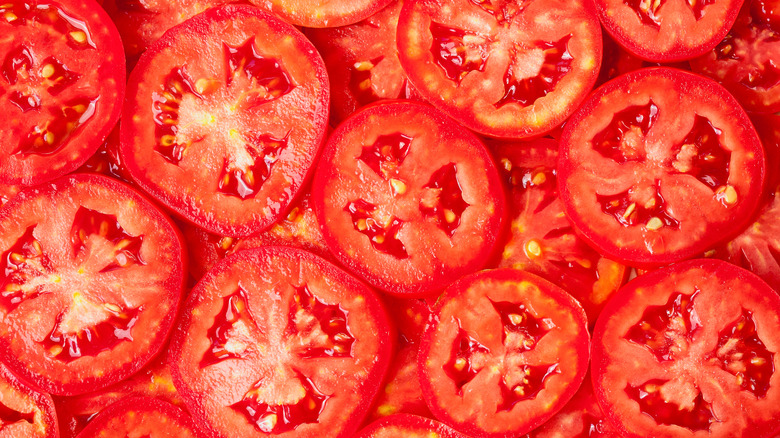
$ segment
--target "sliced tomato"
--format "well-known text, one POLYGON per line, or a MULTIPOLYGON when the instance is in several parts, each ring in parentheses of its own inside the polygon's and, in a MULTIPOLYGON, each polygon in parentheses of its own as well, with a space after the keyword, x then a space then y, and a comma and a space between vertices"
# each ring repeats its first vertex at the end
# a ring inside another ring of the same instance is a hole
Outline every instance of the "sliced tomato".
POLYGON ((429 408, 439 420, 469 435, 483 437, 515 437, 536 428, 550 418, 571 399, 583 381, 589 361, 589 339, 586 314, 578 302, 558 286, 532 274, 512 269, 501 269, 477 273, 460 279, 447 289, 423 335, 418 360, 422 390, 429 408))
POLYGON ((82 174, 61 178, 51 183, 22 191, 0 210, 0 356, 12 371, 52 394, 73 395, 96 390, 123 379, 137 371, 160 350, 173 324, 182 290, 184 275, 183 245, 177 230, 167 217, 129 186, 104 176, 82 174))
POLYGON ((452 0, 445 2, 438 0, 407 0, 402 10, 397 37, 401 63, 413 85, 425 99, 474 131, 493 137, 523 138, 537 136, 550 131, 563 122, 587 96, 596 81, 601 61, 602 41, 598 19, 588 0, 539 0, 531 2, 516 0, 452 0))
POLYGON ((733 94, 747 110, 770 113, 780 111, 780 20, 771 13, 776 9, 780 10, 776 0, 748 0, 744 4, 734 25, 720 43, 702 56, 691 61, 694 71, 708 76, 718 81, 733 94))
POLYGON ((149 397, 128 397, 111 405, 99 413, 78 436, 78 438, 123 438, 131 436, 146 437, 152 437, 161 436, 175 438, 202 438, 195 423, 191 417, 180 409, 164 401, 149 397))
POLYGON ((109 134, 106 140, 99 148, 78 170, 78 172, 85 173, 97 173, 112 177, 132 185, 132 179, 128 174, 121 160, 119 152, 120 136, 119 124, 109 134))
POLYGON ((0 184, 0 208, 5 204, 23 188, 15 185, 6 185, 0 184))
POLYGON ((390 296, 383 296, 383 300, 386 304, 387 309, 399 332, 399 341, 401 345, 415 344, 419 344, 420 337, 432 314, 432 304, 436 302, 434 297, 431 303, 424 299, 409 299, 390 296))
POLYGON ((648 67, 656 67, 665 66, 686 70, 691 70, 689 61, 682 61, 669 64, 664 64, 657 62, 648 61, 637 57, 624 49, 618 44, 605 32, 603 35, 603 59, 597 85, 601 85, 612 79, 626 73, 648 67))
POLYGON ((747 224, 759 204, 765 176, 765 157, 760 141, 745 112, 728 92, 715 82, 691 73, 669 68, 652 68, 632 72, 609 82, 598 90, 566 124, 561 142, 558 172, 560 195, 570 219, 581 235, 604 255, 643 268, 662 265, 694 256, 736 233, 747 224))
POLYGON ((0 76, 0 107, 8 118, 0 132, 0 184, 34 185, 57 178, 79 167, 95 152, 118 120, 125 89, 125 61, 118 32, 105 12, 92 0, 61 0, 55 1, 15 0, 0 5, 0 24, 6 37, 0 43, 0 76))
POLYGON ((313 28, 335 27, 353 24, 369 17, 391 3, 394 0, 353 0, 345 1, 323 0, 250 0, 251 2, 269 10, 280 16, 287 21, 295 25, 313 28))
POLYGON ((394 356, 388 372, 387 378, 369 414, 368 421, 373 421, 393 414, 411 414, 433 419, 433 414, 431 413, 424 400, 418 377, 418 364, 417 359, 419 346, 415 344, 406 344, 394 356))
POLYGON ((651 2, 642 0, 595 0, 595 5, 604 28, 619 44, 638 57, 649 61, 668 62, 687 60, 701 55, 713 49, 726 35, 736 19, 743 0, 704 0, 700 1, 656 0, 651 2))
POLYGON ((372 423, 358 433, 354 438, 396 438, 400 437, 407 438, 467 438, 467 437, 445 425, 436 421, 426 418, 414 415, 402 414, 398 414, 381 419, 372 423))
POLYGON ((585 309, 591 324, 595 323, 598 314, 605 303, 626 280, 627 267, 602 256, 576 235, 574 228, 565 215, 563 204, 558 196, 556 161, 558 156, 558 141, 544 138, 529 142, 492 144, 493 148, 509 190, 508 212, 512 218, 510 236, 504 247, 498 266, 523 270, 539 275, 564 289, 578 299, 585 309))
POLYGON ((301 188, 323 140, 327 123, 329 89, 324 64, 313 46, 298 30, 273 15, 251 6, 231 5, 212 9, 170 30, 144 54, 130 77, 121 130, 121 157, 133 179, 147 192, 189 221, 215 234, 242 237, 261 231, 282 217, 301 188))
POLYGON ((780 367, 780 296, 752 273, 722 261, 699 259, 680 263, 645 274, 626 285, 604 309, 594 330, 592 375, 596 396, 608 419, 625 437, 773 437, 780 432, 780 373, 776 372, 780 367))
POLYGON ((484 144, 475 136, 432 107, 412 102, 398 101, 373 105, 356 113, 335 130, 323 154, 313 185, 313 201, 326 243, 340 262, 374 285, 388 292, 408 297, 430 295, 442 289, 455 278, 478 269, 485 264, 494 247, 504 215, 504 198, 498 173, 484 144))
POLYGON ((54 403, 50 395, 37 391, 13 375, 4 365, 0 364, 0 438, 58 438, 57 417, 54 403))
POLYGON ((239 437, 275 435, 283 438, 348 437, 356 430, 369 409, 387 370, 393 345, 393 333, 381 302, 372 290, 332 264, 306 251, 280 247, 266 247, 238 252, 219 263, 194 287, 173 340, 171 364, 174 382, 194 416, 206 425, 212 434, 222 437, 239 437))

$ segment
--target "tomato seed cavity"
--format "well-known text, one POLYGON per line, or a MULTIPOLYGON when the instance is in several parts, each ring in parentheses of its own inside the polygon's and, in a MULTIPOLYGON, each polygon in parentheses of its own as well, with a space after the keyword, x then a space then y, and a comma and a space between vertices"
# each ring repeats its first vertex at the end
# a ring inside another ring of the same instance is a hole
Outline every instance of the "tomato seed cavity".
POLYGON ((671 295, 667 303, 661 306, 649 306, 645 311, 640 321, 629 329, 625 337, 628 341, 645 347, 655 355, 658 361, 667 361, 674 360, 687 350, 688 345, 691 341, 695 332, 702 326, 693 304, 698 291, 690 295, 686 295, 678 292, 671 295))

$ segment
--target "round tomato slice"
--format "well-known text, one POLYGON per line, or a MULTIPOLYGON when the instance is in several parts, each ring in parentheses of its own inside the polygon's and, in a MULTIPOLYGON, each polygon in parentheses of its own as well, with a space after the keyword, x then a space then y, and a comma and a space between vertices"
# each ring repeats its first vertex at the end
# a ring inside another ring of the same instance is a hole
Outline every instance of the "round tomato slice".
POLYGON ((180 409, 164 401, 149 397, 128 397, 111 405, 99 413, 76 438, 125 438, 131 436, 145 437, 198 438, 203 437, 198 431, 195 423, 191 417, 180 409))
POLYGON ((294 25, 314 28, 335 27, 353 24, 369 17, 391 3, 394 0, 352 0, 346 1, 340 0, 336 1, 332 0, 249 0, 257 5, 273 12, 294 25))
POLYGON ((397 414, 374 422, 369 425, 358 433, 354 438, 467 438, 467 437, 445 425, 430 419, 414 415, 404 414, 397 414))
POLYGON ((684 262, 645 274, 627 284, 605 308, 598 321, 593 335, 592 372, 595 393, 608 419, 627 437, 773 437, 780 432, 780 345, 780 296, 752 273, 722 261, 701 259, 684 262))
POLYGON ((231 5, 211 9, 172 29, 143 55, 130 77, 121 130, 121 156, 129 172, 140 187, 191 222, 213 233, 240 237, 259 232, 281 218, 301 188, 321 145, 327 124, 329 89, 324 64, 311 43, 296 29, 275 16, 251 6, 231 5))
POLYGON ((123 379, 136 372, 160 350, 173 324, 183 285, 183 244, 172 222, 148 201, 123 183, 99 175, 73 175, 21 192, 0 210, 0 357, 14 373, 23 377, 50 393, 61 395, 73 395, 96 390, 123 379))
POLYGON ((771 113, 780 111, 780 17, 767 16, 768 11, 774 11, 776 0, 748 0, 744 4, 734 25, 722 41, 713 49, 701 57, 690 61, 694 71, 704 74, 718 81, 733 94, 747 110, 771 113))
POLYGON ((550 418, 571 399, 583 381, 589 361, 589 339, 586 314, 580 304, 562 289, 533 274, 511 269, 489 270, 462 278, 447 289, 423 335, 418 360, 422 388, 427 404, 438 419, 467 434, 482 437, 515 437, 536 428, 550 418))
POLYGON ((726 35, 736 19, 743 0, 705 0, 701 1, 665 0, 656 0, 652 2, 641 0, 595 0, 595 6, 605 30, 622 46, 635 55, 643 59, 660 62, 670 62, 691 59, 707 52, 714 48, 726 35))
POLYGON ((0 107, 7 118, 0 132, 0 184, 35 185, 61 176, 76 169, 94 153, 119 119, 125 87, 125 61, 119 34, 108 16, 93 0, 10 0, 0 5, 0 26, 5 37, 0 42, 0 76, 0 107))
POLYGON ((569 217, 580 233, 602 254, 638 267, 658 266, 691 257, 736 233, 749 221, 759 202, 765 175, 765 161, 763 149, 750 120, 733 97, 714 81, 683 71, 667 68, 652 68, 632 72, 607 83, 596 92, 566 124, 561 142, 558 171, 560 194, 569 217))
POLYGON ((472 130, 493 137, 523 138, 539 135, 550 131, 565 120, 587 96, 596 81, 601 61, 602 39, 598 19, 588 0, 539 0, 531 2, 514 0, 406 0, 402 11, 397 34, 400 61, 411 82, 424 98, 472 130))
POLYGON ((57 416, 54 403, 50 395, 39 392, 20 380, 11 373, 4 365, 0 364, 0 438, 58 438, 57 416))
POLYGON ((368 411, 386 373, 393 345, 393 337, 387 316, 379 299, 372 290, 334 265, 306 251, 280 247, 265 247, 238 252, 219 263, 194 287, 173 339, 171 363, 174 382, 194 416, 208 427, 212 434, 222 437, 249 437, 273 435, 283 438, 348 437, 353 434, 368 411))
POLYGON ((626 280, 627 267, 602 256, 576 235, 573 227, 565 215, 563 204, 558 196, 556 163, 558 155, 558 141, 544 138, 523 143, 501 143, 492 145, 509 189, 509 213, 512 218, 510 236, 504 247, 498 266, 522 270, 536 274, 561 287, 578 299, 585 309, 591 324, 595 323, 598 314, 605 303, 626 280))
POLYGON ((475 136, 432 107, 417 103, 399 101, 373 105, 355 114, 334 131, 324 152, 313 185, 313 203, 326 243, 339 261, 374 285, 390 293, 407 296, 430 295, 442 289, 455 278, 478 269, 485 264, 496 242, 504 215, 504 196, 497 170, 483 143, 475 136))

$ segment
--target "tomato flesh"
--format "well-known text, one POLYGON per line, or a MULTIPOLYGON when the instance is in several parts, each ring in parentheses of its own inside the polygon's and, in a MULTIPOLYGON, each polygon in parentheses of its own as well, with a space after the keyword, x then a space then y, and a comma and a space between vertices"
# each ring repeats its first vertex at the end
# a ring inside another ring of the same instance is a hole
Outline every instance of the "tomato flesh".
POLYGON ((35 390, 13 375, 4 365, 0 365, 0 393, 2 397, 0 404, 0 437, 5 438, 25 437, 38 438, 53 438, 58 437, 56 416, 54 403, 50 395, 35 390))
POLYGON ((356 438, 393 438, 397 437, 416 438, 465 438, 465 436, 443 424, 433 420, 415 415, 405 414, 397 414, 376 421, 368 425, 356 435, 356 438))
POLYGON ((181 438, 198 438, 202 437, 191 417, 180 409, 164 401, 149 397, 128 397, 109 406, 98 414, 78 436, 80 438, 104 438, 111 437, 122 438, 130 436, 149 437, 160 435, 181 438))
POLYGON ((394 0, 353 0, 349 2, 325 0, 277 0, 263 1, 253 0, 252 2, 280 16, 287 21, 298 26, 314 28, 339 27, 353 24, 369 17, 391 3, 394 0))

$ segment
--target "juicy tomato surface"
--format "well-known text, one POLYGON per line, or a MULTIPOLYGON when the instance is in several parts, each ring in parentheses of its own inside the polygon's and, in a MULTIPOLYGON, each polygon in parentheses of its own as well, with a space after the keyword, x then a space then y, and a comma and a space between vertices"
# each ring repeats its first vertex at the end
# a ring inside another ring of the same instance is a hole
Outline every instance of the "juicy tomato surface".
POLYGON ((292 248, 265 247, 237 253, 218 263, 194 288, 173 339, 171 363, 174 382, 194 416, 219 437, 249 437, 273 435, 279 437, 347 437, 354 433, 367 413, 386 373, 394 341, 385 310, 374 292, 342 270, 313 254, 292 248))
POLYGON ((374 14, 392 2, 394 0, 351 0, 347 1, 341 0, 249 0, 254 3, 271 11, 294 25, 316 28, 345 26, 356 23, 374 14))
POLYGON ((627 51, 617 43, 605 32, 603 35, 603 56, 601 68, 597 82, 597 87, 623 74, 643 68, 665 66, 672 67, 684 70, 691 70, 690 62, 686 61, 665 64, 644 60, 627 51))
POLYGON ((158 399, 149 397, 128 397, 113 404, 100 412, 76 438, 114 438, 145 437, 187 438, 202 438, 192 418, 182 410, 168 403, 158 399))
POLYGON ((445 425, 436 421, 426 418, 414 415, 404 414, 397 414, 376 421, 372 423, 358 433, 354 438, 467 438, 467 437, 445 425))
POLYGON ((592 374, 595 393, 608 419, 625 437, 772 437, 780 432, 780 373, 775 372, 780 368, 780 296, 752 273, 722 261, 699 259, 680 263, 642 275, 628 284, 607 304, 598 321, 593 335, 592 374))
POLYGON ((601 62, 602 40, 598 19, 589 0, 540 0, 529 2, 517 0, 496 1, 476 0, 406 0, 400 18, 397 38, 401 63, 416 90, 427 100, 472 130, 493 137, 525 138, 546 133, 562 123, 586 97, 597 79, 601 62))
POLYGON ((732 96, 714 81, 684 71, 667 68, 651 68, 628 73, 602 86, 565 125, 558 165, 559 190, 568 216, 582 236, 603 254, 631 265, 641 267, 657 266, 691 257, 736 233, 747 224, 759 203, 765 176, 765 157, 760 141, 748 117, 732 96))
POLYGON ((23 188, 15 185, 6 185, 0 184, 0 208, 5 204, 23 188))
POLYGON ((780 111, 780 14, 772 12, 780 6, 776 0, 748 0, 744 4, 734 25, 729 32, 717 46, 702 56, 691 61, 692 68, 697 72, 711 77, 719 82, 732 93, 747 110, 770 113, 780 111))
POLYGON ((130 77, 121 128, 121 156, 129 172, 140 187, 189 221, 213 233, 241 237, 261 231, 280 219, 302 187, 321 145, 327 124, 329 89, 325 67, 314 47, 299 31, 279 18, 252 6, 230 5, 211 9, 172 29, 144 53, 130 77))
POLYGON ((604 29, 622 46, 639 58, 659 62, 670 62, 686 60, 702 55, 712 49, 726 36, 736 19, 743 0, 712 0, 694 1, 672 0, 656 0, 651 2, 642 0, 594 0, 595 6, 604 29))
POLYGON ((104 143, 98 149, 77 171, 80 173, 94 173, 106 175, 122 181, 132 185, 132 179, 127 173, 124 165, 121 160, 119 148, 120 140, 119 134, 120 132, 118 123, 111 132, 104 143))
POLYGON ((90 157, 105 139, 119 118, 125 87, 125 60, 118 32, 108 16, 93 0, 10 0, 0 5, 0 27, 5 36, 0 42, 1 65, 0 70, 0 107, 7 118, 0 132, 0 184, 18 184, 29 186, 52 180, 76 169, 90 157))
POLYGON ((172 327, 183 287, 184 269, 183 246, 178 232, 168 218, 142 196, 124 184, 104 176, 82 174, 65 177, 44 185, 22 191, 0 210, 0 356, 12 371, 52 394, 73 395, 96 390, 123 379, 137 371, 159 351, 172 327))
POLYGON ((424 400, 418 377, 418 365, 417 358, 419 346, 415 344, 407 344, 400 348, 394 355, 388 373, 386 381, 379 393, 372 409, 369 414, 368 421, 371 421, 394 414, 411 414, 433 419, 433 414, 431 413, 424 400))
POLYGON ((532 274, 510 269, 479 272, 461 279, 447 289, 423 335, 418 360, 421 383, 426 402, 437 419, 469 435, 479 437, 515 437, 530 431, 548 420, 572 398, 583 381, 588 365, 590 343, 585 312, 577 301, 558 286, 532 274))
POLYGON ((35 390, 12 374, 4 365, 0 364, 0 438, 58 438, 57 417, 54 403, 50 395, 35 390))
POLYGON ((556 162, 558 154, 558 141, 551 139, 542 138, 528 142, 496 143, 490 145, 495 155, 509 191, 508 208, 511 224, 509 239, 504 245, 501 260, 497 266, 522 270, 536 274, 561 287, 578 299, 585 309, 592 326, 595 322, 601 308, 625 281, 627 270, 625 266, 602 256, 579 238, 564 212, 564 207, 558 195, 556 162))
POLYGON ((476 270, 485 264, 495 245, 504 214, 504 196, 497 170, 485 146, 478 138, 432 107, 414 102, 397 101, 373 105, 356 113, 334 131, 323 153, 313 184, 313 203, 326 243, 340 262, 375 286, 391 293, 406 296, 430 295, 443 288, 455 278, 476 270))

